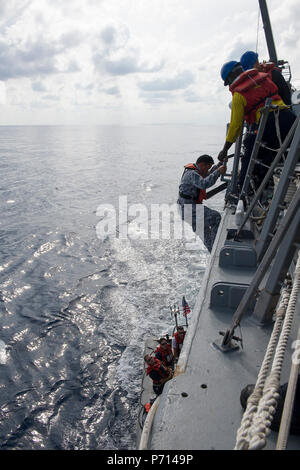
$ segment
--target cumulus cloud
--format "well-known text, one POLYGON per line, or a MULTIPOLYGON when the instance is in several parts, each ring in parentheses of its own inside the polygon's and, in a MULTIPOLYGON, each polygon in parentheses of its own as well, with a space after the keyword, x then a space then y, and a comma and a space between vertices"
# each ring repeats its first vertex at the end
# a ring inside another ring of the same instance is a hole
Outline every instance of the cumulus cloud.
POLYGON ((42 92, 46 92, 47 90, 47 89, 43 83, 41 82, 33 82, 32 85, 32 89, 33 91, 42 92))
POLYGON ((164 61, 158 61, 158 63, 151 64, 150 61, 142 60, 140 49, 130 35, 130 32, 127 26, 123 24, 110 24, 105 26, 99 34, 99 38, 102 43, 102 49, 98 42, 94 47, 93 58, 95 69, 100 72, 115 76, 119 76, 140 73, 153 73, 162 69, 164 65, 164 61))
POLYGON ((100 37, 107 46, 111 46, 114 43, 116 30, 115 29, 112 25, 108 25, 110 26, 105 27, 100 34, 100 37))
POLYGON ((100 63, 98 63, 98 67, 105 70, 108 74, 115 75, 125 75, 137 73, 153 73, 161 70, 164 66, 164 61, 152 66, 145 62, 141 62, 139 59, 139 54, 137 51, 133 51, 126 55, 117 59, 101 58, 100 63))
POLYGON ((62 73, 75 73, 81 71, 81 69, 77 61, 73 59, 71 59, 68 64, 66 68, 59 71, 62 73))
POLYGON ((4 0, 0 0, 0 15, 1 17, 0 22, 2 29, 5 29, 16 23, 16 22, 28 8, 32 4, 32 0, 9 0, 11 1, 4 0))
POLYGON ((186 90, 188 91, 185 91, 183 96, 185 101, 189 103, 198 103, 205 100, 204 99, 204 98, 200 96, 200 95, 195 92, 191 90, 186 90))
POLYGON ((28 40, 24 43, 17 42, 13 44, 0 39, 0 79, 5 81, 11 78, 32 77, 39 75, 51 74, 63 72, 71 72, 78 71, 79 68, 75 61, 71 61, 68 67, 63 70, 58 67, 55 58, 62 54, 67 50, 78 44, 79 38, 78 33, 71 33, 62 35, 59 39, 54 41, 46 40, 42 37, 38 37, 33 40, 28 40))
MULTIPOLYGON (((118 121, 126 106, 130 107, 132 119, 139 123, 152 119, 151 111, 147 116, 145 103, 156 106, 155 113, 161 108, 167 113, 169 103, 173 110, 177 105, 179 119, 191 119, 191 113, 201 112, 208 103, 212 111, 203 114, 203 121, 215 120, 218 114, 221 120, 227 111, 228 93, 223 86, 220 77, 220 68, 225 61, 233 59, 237 60, 245 50, 255 49, 257 38, 257 5, 253 8, 253 0, 244 0, 242 6, 231 0, 225 3, 218 0, 211 0, 203 6, 199 0, 163 0, 131 2, 124 0, 0 0, 0 78, 7 89, 7 101, 15 108, 2 115, 13 115, 17 107, 27 110, 29 103, 49 109, 68 109, 69 105, 78 113, 69 112, 68 117, 84 121, 80 109, 88 100, 93 108, 96 122, 110 119, 118 121), (6 83, 11 78, 13 83, 6 83)), ((290 60, 294 77, 300 77, 299 0, 271 0, 269 8, 278 57, 290 60)), ((262 25, 260 21, 258 52, 262 59, 268 59, 262 25)), ((20 122, 18 112, 15 119, 20 122)), ((31 116, 23 119, 27 123, 31 116)))
POLYGON ((58 95, 48 94, 43 97, 43 98, 50 101, 59 101, 60 99, 60 97, 58 95))
POLYGON ((7 2, 3 1, 5 0, 0 0, 0 14, 2 17, 5 13, 6 8, 7 6, 7 2))
POLYGON ((146 103, 153 105, 160 105, 166 103, 170 103, 175 101, 177 97, 176 96, 173 92, 167 91, 155 91, 150 93, 143 91, 141 91, 139 95, 143 100, 146 103))
POLYGON ((80 32, 76 30, 77 31, 70 31, 66 33, 62 34, 56 43, 56 47, 61 49, 61 51, 65 51, 67 49, 73 48, 77 46, 82 42, 83 38, 83 34, 80 32))
POLYGON ((10 50, 4 45, 0 43, 0 79, 5 81, 11 78, 29 77, 38 75, 49 74, 57 73, 58 71, 56 67, 52 57, 48 58, 43 57, 40 61, 34 61, 26 60, 19 51, 15 50, 10 50))
POLYGON ((120 90, 118 86, 114 86, 112 87, 106 88, 102 90, 105 93, 109 95, 119 96, 120 94, 120 90))
POLYGON ((140 69, 138 62, 138 58, 133 54, 126 56, 119 59, 113 60, 107 59, 105 57, 102 61, 100 66, 103 67, 106 72, 112 75, 125 75, 135 73, 139 71, 140 69))
POLYGON ((104 27, 100 33, 99 37, 105 45, 107 49, 105 50, 109 53, 112 50, 116 50, 125 47, 130 39, 130 32, 127 26, 123 24, 115 25, 117 24, 109 24, 104 27))
POLYGON ((255 51, 256 47, 254 40, 253 42, 245 41, 241 35, 240 37, 240 35, 235 38, 233 42, 230 46, 228 56, 228 60, 235 60, 239 61, 242 54, 246 51, 250 50, 255 51))
POLYGON ((149 92, 166 91, 177 90, 186 88, 194 82, 194 76, 192 72, 187 70, 179 73, 175 76, 170 78, 159 78, 148 81, 142 81, 138 83, 138 86, 141 90, 149 92))
POLYGON ((94 85, 93 83, 89 83, 85 85, 84 85, 80 83, 76 83, 75 86, 75 88, 79 90, 90 91, 94 89, 94 85))

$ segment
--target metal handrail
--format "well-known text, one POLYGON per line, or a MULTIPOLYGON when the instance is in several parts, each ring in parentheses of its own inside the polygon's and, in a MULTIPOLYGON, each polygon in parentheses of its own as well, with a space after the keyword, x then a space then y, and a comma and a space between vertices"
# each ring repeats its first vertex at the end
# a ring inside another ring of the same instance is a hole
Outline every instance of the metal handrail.
POLYGON ((249 206, 235 237, 239 236, 247 221, 254 207, 266 186, 270 178, 271 177, 276 166, 287 149, 294 134, 297 126, 300 119, 300 114, 293 124, 289 132, 284 141, 282 146, 279 150, 269 169, 264 178, 249 206))
POLYGON ((254 297, 257 295, 259 286, 269 267, 280 244, 283 243, 284 238, 287 233, 287 229, 292 221, 295 217, 300 221, 300 187, 295 194, 291 203, 269 246, 261 263, 258 267, 251 283, 245 293, 232 319, 231 324, 224 337, 223 346, 225 346, 230 342, 235 330, 240 323, 254 297))

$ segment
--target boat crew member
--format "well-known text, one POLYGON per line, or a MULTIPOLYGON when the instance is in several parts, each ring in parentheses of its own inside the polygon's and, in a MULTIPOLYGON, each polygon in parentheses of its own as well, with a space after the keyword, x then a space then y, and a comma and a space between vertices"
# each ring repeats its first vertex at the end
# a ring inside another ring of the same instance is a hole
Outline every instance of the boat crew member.
POLYGON ((165 337, 163 337, 159 339, 159 345, 155 351, 155 357, 161 361, 166 367, 173 367, 174 361, 174 357, 170 343, 169 343, 165 337))
POLYGON ((155 394, 160 395, 162 392, 165 383, 172 378, 173 373, 171 369, 165 366, 160 360, 155 357, 149 355, 145 355, 144 360, 148 366, 146 370, 146 374, 152 379, 153 383, 153 390, 155 394))
POLYGON ((270 77, 277 87, 278 89, 278 93, 281 98, 286 105, 291 105, 291 90, 288 84, 284 78, 282 74, 280 69, 272 62, 264 62, 260 63, 258 60, 258 54, 253 51, 246 51, 241 57, 240 62, 243 69, 245 71, 249 70, 254 68, 260 72, 268 73, 270 77))
MULTIPOLYGON (((282 100, 278 93, 278 88, 267 73, 260 72, 255 69, 248 70, 244 72, 240 63, 236 61, 231 61, 224 64, 221 70, 221 76, 224 81, 225 86, 229 85, 229 88, 233 96, 231 110, 231 119, 224 146, 218 156, 219 161, 223 161, 226 157, 229 149, 237 139, 241 132, 244 119, 248 125, 259 124, 262 109, 268 96, 272 98, 272 104, 278 107, 280 111, 278 115, 281 138, 282 142, 288 133, 296 117, 282 100)), ((269 114, 262 140, 268 148, 279 149, 280 143, 277 136, 276 125, 274 114, 273 108, 269 114)), ((245 152, 241 160, 241 168, 239 180, 241 187, 245 178, 253 147, 255 139, 255 135, 250 139, 245 139, 244 144, 245 148, 245 152)), ((258 156, 267 166, 271 163, 277 152, 261 149, 258 156)), ((255 170, 258 185, 268 170, 260 165, 256 165, 255 170)))
POLYGON ((172 341, 172 348, 173 354, 175 359, 178 359, 179 356, 182 348, 186 332, 184 330, 183 326, 179 326, 178 325, 177 330, 173 336, 172 341))
POLYGON ((201 222, 197 209, 203 202, 206 197, 206 189, 214 185, 220 175, 226 173, 226 166, 220 164, 213 167, 214 162, 212 157, 208 155, 202 155, 197 159, 196 163, 186 164, 179 187, 179 198, 177 202, 180 206, 180 210, 182 219, 190 223, 194 232, 201 238, 210 253, 212 248, 221 218, 220 213, 205 206, 204 207, 204 223, 201 222))

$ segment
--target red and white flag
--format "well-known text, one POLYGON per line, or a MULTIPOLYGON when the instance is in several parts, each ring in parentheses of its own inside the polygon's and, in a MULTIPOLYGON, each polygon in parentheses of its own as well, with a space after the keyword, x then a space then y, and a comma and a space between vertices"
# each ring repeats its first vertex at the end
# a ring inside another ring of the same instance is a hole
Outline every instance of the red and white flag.
POLYGON ((188 315, 191 311, 189 306, 187 302, 186 301, 185 297, 183 295, 182 302, 183 314, 184 316, 188 315))

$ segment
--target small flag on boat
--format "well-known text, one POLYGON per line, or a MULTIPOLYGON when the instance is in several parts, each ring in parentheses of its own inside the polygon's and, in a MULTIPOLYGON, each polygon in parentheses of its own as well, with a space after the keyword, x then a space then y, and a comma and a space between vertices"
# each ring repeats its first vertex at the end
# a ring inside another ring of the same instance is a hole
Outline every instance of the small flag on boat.
POLYGON ((188 315, 191 311, 189 306, 187 302, 186 301, 185 297, 183 295, 182 302, 183 314, 184 316, 188 315))

